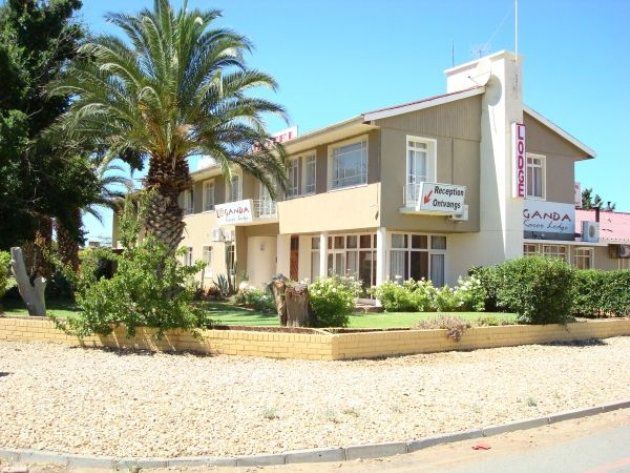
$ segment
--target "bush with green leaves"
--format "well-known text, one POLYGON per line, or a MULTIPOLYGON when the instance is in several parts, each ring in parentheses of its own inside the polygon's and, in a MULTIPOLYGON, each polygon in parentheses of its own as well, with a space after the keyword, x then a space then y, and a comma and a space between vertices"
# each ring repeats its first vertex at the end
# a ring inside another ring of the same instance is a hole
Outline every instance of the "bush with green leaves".
POLYGON ((603 270, 576 270, 573 298, 573 312, 575 316, 593 317, 630 316, 630 270, 601 271, 603 270))
POLYGON ((204 263, 199 262, 190 266, 181 265, 177 256, 151 235, 138 242, 138 237, 142 223, 144 203, 142 198, 132 201, 129 197, 125 203, 121 225, 123 243, 126 249, 119 255, 108 249, 98 249, 87 252, 84 256, 79 274, 74 275, 74 283, 77 290, 76 299, 80 311, 77 316, 65 320, 55 319, 58 326, 81 337, 96 333, 105 335, 112 332, 113 327, 123 325, 128 335, 133 335, 138 327, 155 327, 159 338, 166 330, 178 328, 188 330, 211 325, 208 313, 194 304, 195 289, 194 276, 202 270, 204 263), (115 268, 115 272, 111 273, 108 269, 115 268), (141 206, 135 207, 139 201, 141 206))
POLYGON ((239 287, 238 292, 233 296, 232 300, 234 304, 254 309, 255 310, 265 312, 276 312, 275 303, 270 292, 251 286, 246 283, 242 283, 239 287))
POLYGON ((508 261, 495 267, 496 273, 489 280, 494 281, 496 287, 492 289, 496 294, 497 305, 505 311, 518 313, 518 322, 532 324, 547 324, 558 323, 563 324, 570 320, 573 302, 573 286, 575 278, 575 270, 563 260, 556 258, 532 257, 525 257, 508 261))
POLYGON ((359 296, 362 290, 360 282, 352 278, 345 278, 337 276, 320 279, 309 286, 310 303, 317 320, 318 325, 322 327, 343 327, 347 326, 349 320, 349 316, 353 311, 355 299, 359 296))
POLYGON ((193 303, 195 289, 192 279, 202 268, 203 263, 187 266, 181 265, 165 246, 150 236, 134 247, 129 248, 121 255, 112 254, 108 256, 117 263, 118 269, 111 279, 96 276, 94 271, 85 268, 77 281, 77 304, 80 310, 77 316, 64 320, 57 320, 58 324, 68 331, 82 337, 95 333, 105 335, 110 333, 115 326, 124 325, 129 336, 134 335, 138 327, 151 327, 157 329, 159 338, 166 330, 177 328, 190 329, 209 326, 211 322, 206 312, 193 303))
POLYGON ((4 296, 9 286, 10 276, 10 265, 11 257, 8 252, 0 251, 0 298, 4 296))
POLYGON ((386 310, 390 312, 426 312, 443 311, 447 312, 464 311, 484 311, 485 291, 478 278, 473 276, 466 278, 459 278, 458 285, 453 288, 446 286, 439 288, 434 287, 431 281, 422 279, 418 281, 412 279, 405 281, 401 284, 389 281, 372 289, 372 295, 378 299, 386 310))

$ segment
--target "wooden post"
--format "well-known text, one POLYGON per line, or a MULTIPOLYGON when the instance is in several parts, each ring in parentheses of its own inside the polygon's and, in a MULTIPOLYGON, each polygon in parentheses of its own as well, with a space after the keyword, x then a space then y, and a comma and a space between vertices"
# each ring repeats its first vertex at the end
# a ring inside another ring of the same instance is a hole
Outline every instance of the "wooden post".
POLYGON ((11 247, 11 267, 12 273, 17 283, 19 292, 27 307, 30 316, 46 316, 45 297, 46 278, 40 276, 35 277, 32 282, 27 274, 21 247, 11 247))

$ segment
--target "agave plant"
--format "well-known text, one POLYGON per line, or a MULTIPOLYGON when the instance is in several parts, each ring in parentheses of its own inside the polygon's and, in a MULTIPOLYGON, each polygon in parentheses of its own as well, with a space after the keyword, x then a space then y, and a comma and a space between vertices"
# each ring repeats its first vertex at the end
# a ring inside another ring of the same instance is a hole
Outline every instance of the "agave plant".
POLYGON ((182 238, 184 226, 177 196, 192 186, 187 158, 197 155, 209 155, 220 164, 228 183, 236 165, 260 180, 274 197, 277 187, 286 188, 284 154, 280 146, 274 143, 263 119, 269 113, 285 116, 284 109, 273 102, 252 96, 252 90, 262 86, 276 90, 277 84, 271 76, 247 66, 243 55, 253 47, 247 38, 228 29, 215 27, 220 11, 188 10, 186 3, 176 12, 166 0, 155 0, 152 10, 144 9, 138 15, 108 14, 107 19, 123 31, 125 40, 109 35, 96 37, 82 46, 79 52, 86 58, 70 66, 63 77, 49 88, 52 94, 73 95, 72 105, 59 124, 68 137, 110 157, 118 156, 137 168, 149 161, 145 185, 151 196, 145 220, 146 231, 152 234, 174 252, 182 238))

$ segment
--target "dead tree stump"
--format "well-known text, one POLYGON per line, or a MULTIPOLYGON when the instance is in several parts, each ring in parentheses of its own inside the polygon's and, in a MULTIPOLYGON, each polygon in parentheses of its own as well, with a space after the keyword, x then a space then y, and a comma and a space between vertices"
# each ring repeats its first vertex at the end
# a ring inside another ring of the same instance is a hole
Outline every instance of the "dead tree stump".
POLYGON ((269 286, 274 298, 276 309, 279 318, 280 326, 287 326, 287 307, 285 298, 288 278, 280 274, 273 278, 269 286))
POLYGON ((285 293, 287 320, 287 326, 292 327, 311 327, 315 325, 315 319, 310 304, 308 286, 304 284, 295 284, 297 285, 287 287, 285 293))

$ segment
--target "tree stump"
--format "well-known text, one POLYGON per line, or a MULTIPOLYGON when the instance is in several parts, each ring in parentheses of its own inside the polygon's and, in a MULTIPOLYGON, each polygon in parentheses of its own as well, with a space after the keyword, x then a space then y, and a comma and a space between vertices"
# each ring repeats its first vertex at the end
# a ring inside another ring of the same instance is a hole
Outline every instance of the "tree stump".
POLYGON ((315 325, 314 315, 310 306, 310 302, 308 290, 308 286, 304 284, 295 284, 297 285, 287 287, 285 293, 287 320, 287 326, 292 327, 311 327, 315 325))
POLYGON ((29 315, 34 316, 46 316, 45 297, 46 278, 40 276, 34 277, 32 282, 27 273, 21 248, 19 247, 13 247, 11 250, 11 270, 17 284, 19 292, 26 305, 29 315))
POLYGON ((287 310, 285 296, 287 286, 286 284, 288 280, 286 277, 280 274, 273 278, 269 286, 274 298, 276 309, 279 318, 280 326, 287 326, 287 310))

